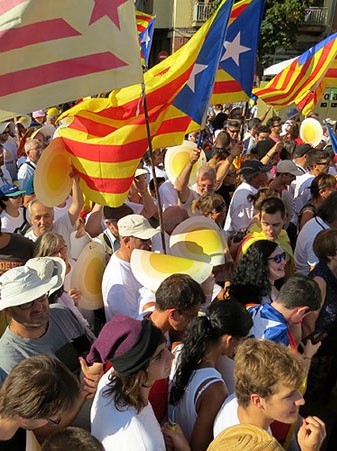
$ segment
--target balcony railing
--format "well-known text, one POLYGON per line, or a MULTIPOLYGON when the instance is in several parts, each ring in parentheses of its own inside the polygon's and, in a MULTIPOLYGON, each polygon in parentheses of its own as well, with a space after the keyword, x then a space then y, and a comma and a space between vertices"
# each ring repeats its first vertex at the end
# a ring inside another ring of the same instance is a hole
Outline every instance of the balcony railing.
POLYGON ((305 19, 304 20, 304 24, 311 26, 327 26, 328 22, 328 8, 326 7, 310 7, 306 9, 305 19))
POLYGON ((199 25, 203 23, 211 16, 212 10, 212 4, 207 4, 203 2, 199 2, 195 4, 194 3, 193 12, 193 26, 199 25))
MULTIPOLYGON (((303 25, 304 24, 310 26, 328 26, 328 7, 307 7, 303 25)), ((197 2, 193 8, 193 26, 199 25, 203 23, 211 16, 212 12, 212 3, 207 4, 203 2, 197 2)))

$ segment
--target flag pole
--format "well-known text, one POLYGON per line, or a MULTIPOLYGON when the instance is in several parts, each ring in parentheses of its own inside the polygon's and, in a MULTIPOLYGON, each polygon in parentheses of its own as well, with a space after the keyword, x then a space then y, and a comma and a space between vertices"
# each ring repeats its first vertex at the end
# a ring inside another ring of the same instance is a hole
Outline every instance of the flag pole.
POLYGON ((149 157, 151 165, 153 180, 154 184, 154 188, 157 200, 158 215, 163 252, 166 255, 166 248, 164 226, 163 221, 162 206, 159 191, 158 182, 156 177, 154 161, 153 160, 153 153, 152 140, 149 122, 146 93, 145 90, 145 85, 144 80, 141 84, 142 90, 142 97, 144 109, 145 121, 147 134, 149 154, 149 157))

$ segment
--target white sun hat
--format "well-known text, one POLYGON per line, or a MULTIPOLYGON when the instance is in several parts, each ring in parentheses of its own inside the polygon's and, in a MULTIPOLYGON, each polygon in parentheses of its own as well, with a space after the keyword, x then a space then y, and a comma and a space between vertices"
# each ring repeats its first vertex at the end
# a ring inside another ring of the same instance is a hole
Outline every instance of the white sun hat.
POLYGON ((39 260, 33 263, 36 269, 26 265, 14 268, 3 274, 0 278, 0 311, 10 307, 20 306, 35 300, 48 293, 54 292, 62 286, 64 278, 63 271, 63 266, 60 260, 65 264, 62 259, 47 257, 40 257, 36 259, 31 259, 30 262, 39 260))

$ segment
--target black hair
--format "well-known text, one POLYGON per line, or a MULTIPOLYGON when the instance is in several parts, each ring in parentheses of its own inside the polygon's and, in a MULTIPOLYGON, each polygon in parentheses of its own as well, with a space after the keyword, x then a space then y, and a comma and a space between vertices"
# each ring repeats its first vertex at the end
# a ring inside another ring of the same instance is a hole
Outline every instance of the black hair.
POLYGON ((194 370, 196 370, 202 359, 207 353, 211 345, 217 343, 223 335, 227 334, 237 338, 243 338, 248 335, 253 323, 251 318, 246 309, 235 300, 228 300, 224 301, 218 301, 211 304, 206 311, 206 315, 197 317, 191 321, 186 331, 184 338, 184 345, 181 354, 181 359, 174 377, 170 398, 170 403, 176 405, 182 397, 194 370))
POLYGON ((263 212, 269 214, 274 214, 278 212, 280 212, 283 219, 285 216, 285 208, 284 203, 280 198, 276 197, 270 197, 261 202, 260 209, 259 208, 260 214, 263 212))
POLYGON ((273 127, 274 122, 282 122, 282 121, 281 117, 277 116, 274 116, 269 119, 268 118, 267 125, 267 126, 272 127, 273 127))
POLYGON ((233 276, 232 282, 229 288, 230 296, 237 300, 244 305, 250 303, 261 303, 261 297, 270 295, 271 289, 271 285, 269 280, 268 265, 268 257, 274 252, 278 245, 276 242, 268 240, 259 240, 251 245, 246 252, 240 259, 233 276))

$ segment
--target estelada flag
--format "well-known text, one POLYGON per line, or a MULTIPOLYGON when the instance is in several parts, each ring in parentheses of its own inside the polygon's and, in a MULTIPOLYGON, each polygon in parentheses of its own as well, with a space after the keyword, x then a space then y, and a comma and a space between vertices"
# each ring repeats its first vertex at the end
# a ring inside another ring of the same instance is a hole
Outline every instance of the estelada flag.
POLYGON ((154 29, 154 25, 156 16, 149 15, 140 11, 136 11, 136 18, 137 28, 139 39, 140 51, 141 57, 141 61, 143 66, 147 67, 153 39, 154 29))
MULTIPOLYGON (((108 99, 93 99, 83 102, 71 109, 63 115, 63 120, 70 122, 69 126, 60 129, 58 133, 71 157, 72 163, 81 177, 82 189, 91 200, 103 205, 119 206, 124 202, 132 182, 134 173, 140 159, 148 148, 144 107, 141 98, 141 86, 137 85, 112 92, 108 99)), ((207 109, 226 34, 226 29, 232 5, 232 0, 224 0, 214 14, 183 47, 144 74, 150 129, 154 149, 183 143, 184 135, 199 128, 207 109)))
POLYGON ((321 99, 326 87, 332 87, 336 86, 337 76, 337 64, 336 60, 337 50, 337 33, 334 33, 302 54, 294 60, 264 87, 255 89, 253 94, 262 99, 268 104, 280 109, 295 103, 304 115, 308 114, 321 99))
POLYGON ((255 74, 257 50, 262 18, 264 9, 264 0, 242 0, 234 5, 231 14, 222 56, 221 56, 211 99, 211 104, 221 104, 242 101, 246 101, 251 98, 255 74))
POLYGON ((37 0, 0 0, 0 51, 1 55, 0 74, 0 87, 1 109, 11 112, 28 112, 44 107, 134 84, 142 82, 142 72, 133 0, 59 0, 55 1, 37 0))

